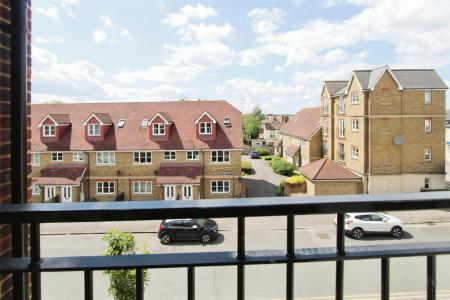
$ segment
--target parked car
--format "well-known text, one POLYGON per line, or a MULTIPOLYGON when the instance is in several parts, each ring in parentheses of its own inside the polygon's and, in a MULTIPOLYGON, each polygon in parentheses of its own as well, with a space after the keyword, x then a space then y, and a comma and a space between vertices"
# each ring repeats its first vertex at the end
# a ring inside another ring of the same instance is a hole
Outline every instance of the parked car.
POLYGON ((198 240, 204 243, 208 243, 213 240, 217 238, 218 229, 218 225, 214 220, 210 219, 168 219, 162 221, 160 225, 158 233, 158 237, 162 244, 168 244, 173 241, 190 240, 198 240))
MULTIPOLYGON (((364 213, 346 213, 344 217, 345 221, 345 231, 350 234, 352 238, 357 239, 361 239, 367 233, 389 233, 395 238, 400 238, 403 233, 403 224, 401 220, 393 216, 384 213, 378 212, 366 212, 364 213)), ((334 222, 335 226, 337 223, 337 217, 335 217, 334 222)))
POLYGON ((256 151, 251 151, 249 154, 250 158, 253 159, 259 159, 260 157, 259 153, 256 151))

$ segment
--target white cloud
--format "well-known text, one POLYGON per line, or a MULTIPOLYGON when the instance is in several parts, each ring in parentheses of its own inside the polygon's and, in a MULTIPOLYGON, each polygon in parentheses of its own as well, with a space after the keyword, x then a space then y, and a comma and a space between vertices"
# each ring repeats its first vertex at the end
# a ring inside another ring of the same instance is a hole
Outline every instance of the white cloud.
POLYGON ((93 33, 93 38, 96 44, 97 43, 101 43, 105 41, 106 41, 107 37, 107 33, 101 30, 95 30, 93 33))
POLYGON ((343 50, 339 48, 337 48, 330 51, 325 54, 324 59, 325 61, 331 63, 335 63, 341 61, 346 60, 349 56, 346 51, 343 50))
POLYGON ((172 27, 178 27, 187 25, 190 20, 203 20, 208 18, 215 17, 218 13, 211 7, 207 7, 202 4, 198 4, 195 6, 188 4, 181 8, 179 13, 172 13, 168 14, 166 18, 162 21, 172 27))
POLYGON ((130 34, 130 33, 127 29, 123 28, 121 30, 121 35, 126 37, 131 35, 130 34))
POLYGON ((191 80, 197 77, 204 72, 204 68, 197 66, 188 66, 166 65, 159 65, 148 69, 143 71, 125 71, 114 75, 114 79, 119 82, 128 84, 133 83, 139 80, 143 80, 155 82, 186 82, 191 80))
POLYGON ((190 41, 197 40, 203 43, 210 41, 214 41, 225 38, 231 35, 234 30, 233 26, 227 22, 223 26, 219 26, 215 24, 211 24, 207 25, 203 23, 198 24, 190 24, 184 27, 180 28, 178 32, 182 37, 182 41, 190 41))
POLYGON ((111 28, 113 25, 113 21, 111 17, 109 16, 104 15, 100 17, 101 20, 104 26, 104 27, 109 28, 111 28))
POLYGON ((39 36, 33 37, 33 38, 35 42, 41 44, 58 43, 62 43, 64 40, 64 38, 60 36, 54 35, 50 35, 52 36, 44 37, 39 36))
POLYGON ((269 9, 263 8, 256 8, 251 11, 246 15, 252 19, 252 27, 255 33, 262 35, 270 35, 274 33, 284 21, 285 15, 286 17, 286 12, 276 7, 269 9))
POLYGON ((56 7, 50 6, 48 7, 39 7, 36 9, 36 13, 45 16, 54 20, 59 23, 61 21, 60 18, 59 13, 56 7))

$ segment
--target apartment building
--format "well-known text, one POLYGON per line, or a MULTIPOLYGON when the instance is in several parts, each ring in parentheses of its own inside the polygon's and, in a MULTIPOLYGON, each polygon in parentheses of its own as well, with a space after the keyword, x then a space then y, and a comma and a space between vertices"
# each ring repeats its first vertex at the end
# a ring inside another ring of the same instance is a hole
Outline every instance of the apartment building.
POLYGON ((387 66, 372 70, 354 70, 349 81, 325 81, 321 95, 321 111, 324 157, 337 162, 343 167, 360 176, 364 183, 363 193, 409 192, 440 189, 445 188, 445 95, 447 87, 435 70, 425 69, 391 69, 387 66))
POLYGON ((322 135, 320 111, 321 111, 320 107, 303 108, 296 114, 285 124, 280 128, 280 140, 274 144, 275 150, 275 154, 281 156, 297 166, 303 166, 322 158, 322 135))
POLYGON ((283 125, 288 122, 292 115, 282 114, 267 114, 262 122, 261 126, 260 135, 257 139, 252 139, 252 147, 268 146, 272 146, 279 140, 280 136, 280 130, 283 125))
POLYGON ((240 173, 240 158, 243 147, 242 134, 241 113, 226 101, 171 101, 165 102, 42 104, 32 105, 32 186, 33 202, 49 201, 70 202, 93 200, 102 201, 125 200, 171 200, 239 197, 244 195, 240 173))

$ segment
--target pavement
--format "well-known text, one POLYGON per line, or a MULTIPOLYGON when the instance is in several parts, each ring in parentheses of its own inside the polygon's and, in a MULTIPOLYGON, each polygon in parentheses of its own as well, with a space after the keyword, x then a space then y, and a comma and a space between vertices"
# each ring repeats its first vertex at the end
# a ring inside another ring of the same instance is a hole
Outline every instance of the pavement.
POLYGON ((252 165, 254 172, 252 175, 244 177, 246 184, 246 197, 272 197, 277 196, 277 189, 281 181, 287 177, 281 175, 275 174, 269 165, 269 162, 261 159, 250 159, 248 155, 243 155, 241 158, 242 161, 249 161, 252 165))

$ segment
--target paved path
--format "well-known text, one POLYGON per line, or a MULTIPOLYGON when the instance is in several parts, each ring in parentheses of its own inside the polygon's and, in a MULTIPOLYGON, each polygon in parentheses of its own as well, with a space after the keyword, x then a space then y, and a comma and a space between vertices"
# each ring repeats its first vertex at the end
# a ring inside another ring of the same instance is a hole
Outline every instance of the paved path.
POLYGON ((254 174, 250 176, 245 176, 246 188, 247 197, 270 197, 277 196, 277 190, 278 186, 282 180, 286 178, 286 177, 274 173, 270 166, 268 161, 266 161, 259 159, 251 159, 247 156, 242 156, 242 161, 250 161, 252 165, 254 170, 254 174))

